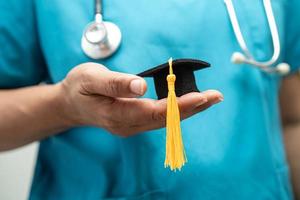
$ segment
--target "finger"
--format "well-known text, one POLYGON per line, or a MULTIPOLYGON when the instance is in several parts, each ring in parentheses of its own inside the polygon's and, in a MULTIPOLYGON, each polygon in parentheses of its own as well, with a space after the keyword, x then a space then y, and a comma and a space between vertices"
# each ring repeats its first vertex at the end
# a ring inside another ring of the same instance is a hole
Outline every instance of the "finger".
MULTIPOLYGON (((189 93, 178 98, 177 99, 178 104, 180 112, 181 118, 182 119, 184 119, 192 115, 187 115, 187 113, 196 113, 196 111, 200 112, 199 109, 200 108, 209 107, 212 105, 217 103, 223 100, 223 96, 219 91, 213 90, 208 90, 201 93, 195 92, 189 93)), ((164 99, 159 101, 155 102, 156 106, 156 107, 153 111, 152 115, 152 119, 157 120, 165 120, 166 116, 166 111, 167 105, 166 107, 167 102, 166 99, 164 99)))
POLYGON ((201 93, 206 97, 207 100, 208 101, 203 104, 199 105, 195 105, 195 107, 191 107, 191 109, 187 109, 182 112, 181 113, 181 119, 183 120, 192 116, 207 109, 213 105, 223 101, 224 99, 223 95, 218 91, 214 90, 208 90, 201 93))
MULTIPOLYGON (((116 120, 121 121, 127 124, 127 128, 131 128, 133 133, 160 128, 165 126, 167 102, 166 99, 159 100, 157 101, 149 99, 118 99, 115 103, 114 108, 118 110, 115 116, 112 117, 116 120), (126 118, 124 118, 124 113, 126 113, 126 118)), ((181 114, 183 119, 189 117, 214 104, 222 100, 222 96, 220 92, 211 90, 200 93, 190 93, 178 98, 178 103, 181 114)))
MULTIPOLYGON (((148 124, 154 122, 165 122, 167 105, 167 100, 165 99, 158 100, 146 99, 135 99, 119 98, 114 101, 114 105, 112 105, 113 109, 118 111, 112 117, 115 119, 126 121, 127 124, 131 124, 140 125, 148 124), (126 117, 124 120, 124 113, 126 113, 126 117)), ((191 93, 178 98, 178 102, 179 106, 184 112, 192 110, 197 107, 207 102, 207 98, 203 94, 199 93, 191 93)))
MULTIPOLYGON (((166 123, 167 101, 167 99, 162 99, 157 101, 146 100, 149 104, 147 108, 144 108, 145 112, 144 113, 140 112, 139 114, 143 114, 143 116, 133 116, 137 118, 136 119, 132 118, 131 121, 132 123, 132 119, 135 123, 134 124, 128 123, 133 130, 126 135, 127 136, 146 131, 160 128, 165 127, 166 123), (150 110, 148 109, 151 108, 150 110)), ((190 93, 188 94, 178 98, 178 105, 181 112, 182 113, 189 112, 194 109, 198 106, 200 106, 204 104, 208 101, 206 96, 200 93, 190 93)), ((144 109, 139 109, 142 111, 144 109)))
MULTIPOLYGON (((213 90, 208 90, 201 93, 193 92, 194 93, 189 93, 178 98, 178 104, 180 112, 181 120, 183 120, 193 115, 202 111, 219 102, 223 101, 223 96, 219 91, 213 90)), ((150 121, 147 122, 147 129, 151 129, 158 128, 165 126, 166 114, 166 99, 157 102, 152 114, 152 122, 154 123, 149 123, 150 121)))
POLYGON ((142 96, 146 92, 147 86, 145 80, 139 76, 111 71, 103 67, 103 65, 98 64, 94 63, 90 63, 86 68, 84 72, 83 81, 84 87, 87 92, 91 94, 97 94, 105 96, 114 97, 128 97, 126 98, 142 96))

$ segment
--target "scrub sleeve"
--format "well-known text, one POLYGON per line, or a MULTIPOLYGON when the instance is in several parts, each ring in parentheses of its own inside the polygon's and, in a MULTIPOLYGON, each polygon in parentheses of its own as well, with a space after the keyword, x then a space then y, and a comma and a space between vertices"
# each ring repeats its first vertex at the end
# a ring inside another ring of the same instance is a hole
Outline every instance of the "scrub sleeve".
POLYGON ((6 19, 4 20, 0 20, 0 45, 1 43, 0 52, 0 88, 5 89, 22 87, 26 86, 35 85, 45 80, 47 73, 46 66, 42 54, 41 49, 38 42, 39 38, 36 25, 36 21, 34 9, 34 1, 30 0, 23 1, 15 0, 9 1, 0 1, 0 19, 6 19))

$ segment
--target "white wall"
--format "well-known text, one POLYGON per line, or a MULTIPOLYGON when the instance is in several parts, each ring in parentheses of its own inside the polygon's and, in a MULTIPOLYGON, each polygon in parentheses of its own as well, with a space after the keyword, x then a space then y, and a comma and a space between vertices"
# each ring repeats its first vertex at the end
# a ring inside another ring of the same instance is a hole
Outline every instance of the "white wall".
POLYGON ((0 153, 0 200, 26 200, 28 197, 28 193, 30 189, 30 186, 36 158, 36 153, 38 145, 37 143, 33 143, 33 144, 20 148, 16 150, 0 153))

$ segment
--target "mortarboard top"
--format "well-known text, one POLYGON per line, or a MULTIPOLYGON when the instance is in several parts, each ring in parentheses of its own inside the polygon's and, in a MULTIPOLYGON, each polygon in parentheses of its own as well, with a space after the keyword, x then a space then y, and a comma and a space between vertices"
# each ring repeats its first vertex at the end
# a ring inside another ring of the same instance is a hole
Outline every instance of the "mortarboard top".
MULTIPOLYGON (((175 88, 176 95, 179 97, 185 94, 192 92, 199 92, 198 88, 197 88, 195 80, 194 71, 209 67, 211 67, 209 63, 200 60, 192 59, 177 59, 172 62, 173 70, 174 74, 176 75, 175 88)), ((158 66, 138 74, 136 75, 143 77, 153 77, 154 79, 155 87, 158 99, 166 98, 168 95, 168 84, 166 79, 169 72, 169 63, 165 63, 158 66)))

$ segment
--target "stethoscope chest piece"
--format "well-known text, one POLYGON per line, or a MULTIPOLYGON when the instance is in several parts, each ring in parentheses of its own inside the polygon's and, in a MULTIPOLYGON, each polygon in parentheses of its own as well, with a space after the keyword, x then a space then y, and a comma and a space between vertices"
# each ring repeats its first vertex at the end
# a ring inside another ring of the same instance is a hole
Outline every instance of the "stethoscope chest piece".
POLYGON ((111 22, 103 22, 101 18, 100 20, 95 21, 88 24, 83 33, 83 35, 81 41, 81 46, 84 53, 89 57, 93 59, 101 59, 106 58, 110 56, 114 53, 115 53, 119 46, 120 46, 122 35, 120 30, 118 26, 111 22))

